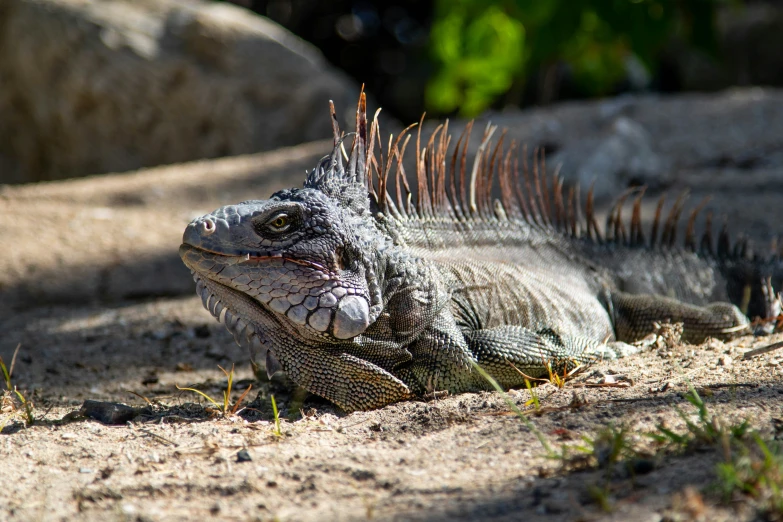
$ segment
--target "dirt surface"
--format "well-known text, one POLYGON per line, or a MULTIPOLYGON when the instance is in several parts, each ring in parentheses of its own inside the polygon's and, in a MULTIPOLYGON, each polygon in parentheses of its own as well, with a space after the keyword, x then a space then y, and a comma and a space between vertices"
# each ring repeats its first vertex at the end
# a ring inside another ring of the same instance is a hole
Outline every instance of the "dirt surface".
MULTIPOLYGON (((559 460, 548 459, 536 437, 496 393, 466 394, 425 402, 407 402, 376 411, 347 414, 313 398, 304 399, 283 381, 253 383, 247 359, 222 326, 210 321, 196 297, 102 307, 36 309, 5 322, 6 342, 22 343, 13 379, 35 404, 36 421, 30 428, 13 421, 4 428, 0 443, 3 465, 3 488, 0 518, 12 520, 188 520, 216 516, 238 520, 285 520, 438 519, 657 520, 672 512, 688 512, 681 493, 690 487, 698 491, 715 479, 716 452, 656 457, 652 471, 632 477, 614 477, 610 483, 612 512, 603 512, 591 495, 591 485, 602 484, 603 471, 568 471, 559 460), (198 395, 175 388, 193 385, 219 399, 226 380, 216 365, 228 368, 235 361, 237 378, 233 400, 252 382, 256 403, 236 416, 211 415, 198 395), (90 419, 62 420, 87 400, 121 401, 143 409, 145 402, 130 391, 154 402, 126 425, 108 426, 90 419), (274 393, 281 407, 282 437, 275 436, 269 396, 274 393), (246 450, 251 460, 238 462, 239 451, 246 450)), ((593 436, 609 423, 629 428, 633 441, 649 445, 644 436, 660 423, 682 431, 683 424, 672 405, 689 410, 682 396, 690 382, 704 391, 710 411, 734 423, 746 418, 767 435, 773 432, 773 419, 782 417, 783 361, 779 351, 744 362, 739 357, 747 348, 775 340, 744 338, 731 343, 658 350, 595 368, 596 372, 626 375, 634 383, 627 387, 581 388, 598 377, 592 371, 560 389, 549 383, 537 388, 543 413, 530 418, 553 446, 579 443, 582 435, 593 436)), ((743 503, 725 507, 707 493, 702 509, 709 520, 748 518, 753 514, 743 503)), ((526 391, 511 391, 512 400, 522 408, 531 395, 526 391)))
MULTIPOLYGON (((651 349, 640 355, 592 368, 560 388, 548 383, 537 388, 541 411, 530 404, 531 391, 511 391, 510 396, 553 448, 582 444, 609 426, 626 427, 628 440, 648 457, 634 464, 633 473, 549 457, 531 427, 514 414, 499 393, 468 394, 393 405, 377 411, 347 414, 298 390, 279 376, 271 382, 255 382, 246 355, 204 309, 175 253, 187 220, 223 204, 265 196, 280 188, 300 185, 303 174, 329 147, 322 142, 265 154, 47 184, 0 188, 0 355, 8 365, 19 344, 12 381, 34 405, 35 423, 26 427, 22 412, 12 412, 7 396, 0 418, 0 478, 0 520, 185 520, 213 518, 239 520, 692 520, 751 520, 755 515, 753 503, 741 495, 726 503, 710 488, 723 454, 715 449, 677 453, 655 446, 647 435, 662 424, 680 433, 686 429, 675 405, 693 417, 695 411, 684 398, 690 382, 700 390, 710 412, 731 424, 747 419, 767 439, 775 438, 783 413, 783 349, 743 362, 742 354, 753 347, 783 340, 783 336, 651 349), (179 387, 195 387, 219 400, 227 382, 218 365, 228 369, 234 362, 236 370, 232 403, 252 384, 244 410, 235 415, 216 414, 202 397, 179 387), (85 400, 122 402, 138 409, 130 422, 110 426, 76 415, 85 400), (270 395, 281 407, 282 435, 275 434, 270 395), (587 387, 607 380, 606 374, 619 375, 616 386, 587 387)), ((718 165, 680 170, 677 185, 694 187, 695 194, 715 192, 714 207, 729 215, 732 228, 762 239, 783 220, 779 165, 761 162, 737 171, 720 164, 720 147, 704 151, 699 160, 714 157, 718 165)))

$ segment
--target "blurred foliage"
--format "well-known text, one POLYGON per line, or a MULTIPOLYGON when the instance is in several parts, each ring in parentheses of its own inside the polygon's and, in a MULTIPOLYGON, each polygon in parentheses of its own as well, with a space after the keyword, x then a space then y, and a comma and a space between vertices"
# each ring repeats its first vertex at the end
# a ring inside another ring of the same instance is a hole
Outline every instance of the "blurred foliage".
MULTIPOLYGON (((461 116, 472 117, 486 109, 502 95, 520 96, 530 78, 537 76, 539 80, 537 100, 544 101, 554 96, 553 76, 565 67, 570 80, 583 94, 591 96, 610 94, 626 79, 633 64, 641 64, 648 73, 654 73, 657 59, 664 45, 676 36, 704 51, 714 55, 716 48, 716 12, 721 3, 738 3, 742 0, 436 0, 430 39, 431 56, 436 68, 427 85, 426 104, 428 111, 444 114, 459 112, 461 116)), ((508 99, 509 103, 518 104, 520 100, 508 99)))
POLYGON ((417 121, 424 109, 425 86, 432 70, 428 54, 429 32, 435 0, 232 0, 272 19, 319 48, 330 62, 354 78, 357 84, 365 84, 367 89, 384 108, 385 114, 392 114, 404 121, 417 121))
MULTIPOLYGON (((386 111, 403 121, 417 121, 423 109, 431 116, 458 114, 471 117, 490 107, 522 106, 648 89, 675 93, 685 88, 679 54, 689 46, 704 52, 720 65, 717 19, 721 7, 757 3, 777 4, 782 0, 327 0, 225 0, 240 4, 277 22, 318 47, 329 61, 364 85, 386 111)), ((747 67, 725 70, 725 79, 714 74, 699 85, 701 89, 719 88, 742 83, 776 84, 775 74, 748 76, 747 67)), ((756 54, 765 55, 770 47, 768 36, 757 40, 750 34, 741 37, 741 49, 753 49, 756 54)), ((776 62, 762 59, 758 64, 766 64, 776 62)))

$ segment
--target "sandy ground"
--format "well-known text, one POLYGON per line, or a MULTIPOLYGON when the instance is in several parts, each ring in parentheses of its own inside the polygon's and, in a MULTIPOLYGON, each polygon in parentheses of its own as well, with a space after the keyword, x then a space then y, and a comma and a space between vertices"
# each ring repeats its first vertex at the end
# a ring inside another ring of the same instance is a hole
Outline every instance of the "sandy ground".
MULTIPOLYGON (((40 185, 0 188, 0 353, 7 365, 20 344, 12 380, 34 405, 35 422, 28 427, 7 400, 0 418, 0 520, 187 520, 209 518, 240 520, 693 520, 752 520, 755 515, 753 503, 740 495, 726 501, 711 489, 722 454, 713 447, 679 454, 656 447, 646 434, 663 425, 681 433, 685 427, 674 406, 694 415, 684 396, 690 382, 700 390, 710 412, 731 424, 747 419, 767 440, 777 437, 783 413, 783 350, 742 361, 742 354, 753 347, 781 340, 783 336, 651 349, 637 356, 600 365, 568 382, 562 390, 549 383, 537 388, 541 409, 536 413, 528 390, 509 392, 514 403, 527 411, 531 422, 553 448, 582 444, 609 426, 626 427, 629 441, 647 456, 631 461, 632 469, 597 469, 588 462, 548 458, 540 440, 497 393, 468 394, 394 405, 376 411, 345 414, 331 405, 302 393, 280 376, 269 382, 255 382, 246 355, 204 310, 175 252, 187 220, 222 204, 267 195, 273 190, 302 183, 302 174, 329 146, 320 143, 259 155, 40 185), (114 427, 76 415, 85 400, 116 401, 139 408, 131 421, 114 427), (232 403, 252 384, 238 415, 221 415, 196 393, 176 389, 191 385, 219 400, 227 382, 218 365, 228 369, 236 364, 232 403), (270 395, 280 405, 282 435, 275 434, 270 395), (607 380, 604 374, 620 375, 614 387, 587 387, 607 380)), ((713 191, 713 206, 728 216, 733 228, 764 240, 783 220, 780 158, 738 169, 723 162, 727 145, 712 147, 697 138, 699 161, 678 171, 678 186, 693 186, 694 201, 713 191)), ((760 128, 783 128, 783 118, 770 123, 767 111, 756 111, 760 128)), ((730 132, 744 137, 742 125, 730 132)))
MULTIPOLYGON (((103 307, 53 308, 20 314, 4 326, 14 341, 23 343, 16 361, 15 381, 35 404, 35 424, 24 429, 19 421, 7 424, 0 439, 3 474, 0 518, 12 520, 186 520, 214 516, 237 520, 445 520, 522 519, 571 520, 660 520, 676 512, 688 519, 687 487, 699 491, 715 479, 716 451, 653 458, 653 467, 633 476, 616 476, 609 481, 611 512, 602 511, 590 488, 605 483, 605 471, 571 471, 558 460, 547 459, 539 440, 496 393, 467 394, 426 402, 407 402, 376 411, 346 414, 312 397, 305 399, 283 380, 255 384, 246 358, 219 324, 212 322, 196 297, 103 307), (218 399, 227 382, 217 366, 229 367, 236 362, 235 399, 252 382, 252 407, 227 418, 207 411, 204 399, 175 387, 195 386, 218 399), (87 419, 67 419, 86 399, 118 401, 146 409, 125 425, 109 426, 87 419), (281 408, 282 436, 275 436, 269 396, 274 393, 281 408), (246 450, 250 460, 238 461, 239 451, 246 450), (132 391, 154 403, 150 407, 132 391)), ((704 392, 710 411, 733 422, 750 418, 754 427, 771 437, 774 419, 783 417, 783 353, 775 352, 745 362, 739 359, 748 348, 775 340, 744 338, 732 342, 651 350, 645 354, 596 367, 595 372, 625 375, 628 387, 585 388, 583 384, 602 380, 591 371, 559 389, 550 383, 537 388, 543 413, 529 417, 553 446, 580 443, 580 436, 594 436, 607 424, 627 427, 635 443, 650 447, 645 434, 660 424, 683 430, 673 404, 691 412, 683 397, 689 381, 704 392)), ((746 504, 719 504, 717 496, 704 493, 702 510, 708 520, 748 518, 752 514, 746 504)), ((512 400, 523 409, 531 392, 511 391, 512 400)))

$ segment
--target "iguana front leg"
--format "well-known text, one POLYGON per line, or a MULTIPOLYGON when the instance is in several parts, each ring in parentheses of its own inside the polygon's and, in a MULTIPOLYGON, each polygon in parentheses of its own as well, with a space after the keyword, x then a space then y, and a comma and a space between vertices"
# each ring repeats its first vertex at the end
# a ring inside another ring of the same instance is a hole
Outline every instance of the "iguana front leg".
POLYGON ((722 302, 713 303, 705 306, 690 305, 667 297, 645 294, 634 295, 622 292, 614 292, 611 297, 612 311, 617 339, 629 343, 639 340, 654 331, 654 323, 661 322, 683 323, 683 340, 695 344, 702 342, 709 337, 725 340, 736 336, 750 333, 750 321, 734 304, 722 302))
POLYGON ((284 365, 284 370, 295 382, 309 391, 333 402, 347 412, 379 408, 388 404, 415 397, 408 387, 400 380, 376 365, 347 353, 331 353, 327 351, 309 351, 302 351, 294 364, 284 365))

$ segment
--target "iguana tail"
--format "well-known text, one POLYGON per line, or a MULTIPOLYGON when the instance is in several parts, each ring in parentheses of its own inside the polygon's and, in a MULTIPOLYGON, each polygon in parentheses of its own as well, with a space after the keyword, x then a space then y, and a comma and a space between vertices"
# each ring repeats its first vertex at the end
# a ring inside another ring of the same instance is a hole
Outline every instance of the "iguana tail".
POLYGON ((609 212, 603 238, 599 233, 592 212, 590 194, 587 203, 587 250, 588 256, 619 275, 618 287, 627 292, 637 294, 647 293, 668 296, 692 304, 703 305, 717 301, 727 301, 733 303, 748 317, 757 321, 757 332, 772 332, 776 326, 782 327, 780 293, 783 289, 783 249, 774 244, 768 253, 754 252, 750 242, 746 237, 732 242, 725 222, 715 242, 712 230, 712 213, 706 212, 703 232, 698 238, 695 231, 697 218, 710 199, 705 199, 691 211, 685 227, 685 237, 683 243, 677 242, 678 223, 683 212, 687 193, 681 194, 664 218, 664 196, 659 201, 648 237, 642 230, 640 206, 644 188, 634 188, 621 195, 609 212), (623 225, 622 208, 626 198, 637 191, 629 226, 623 225))

